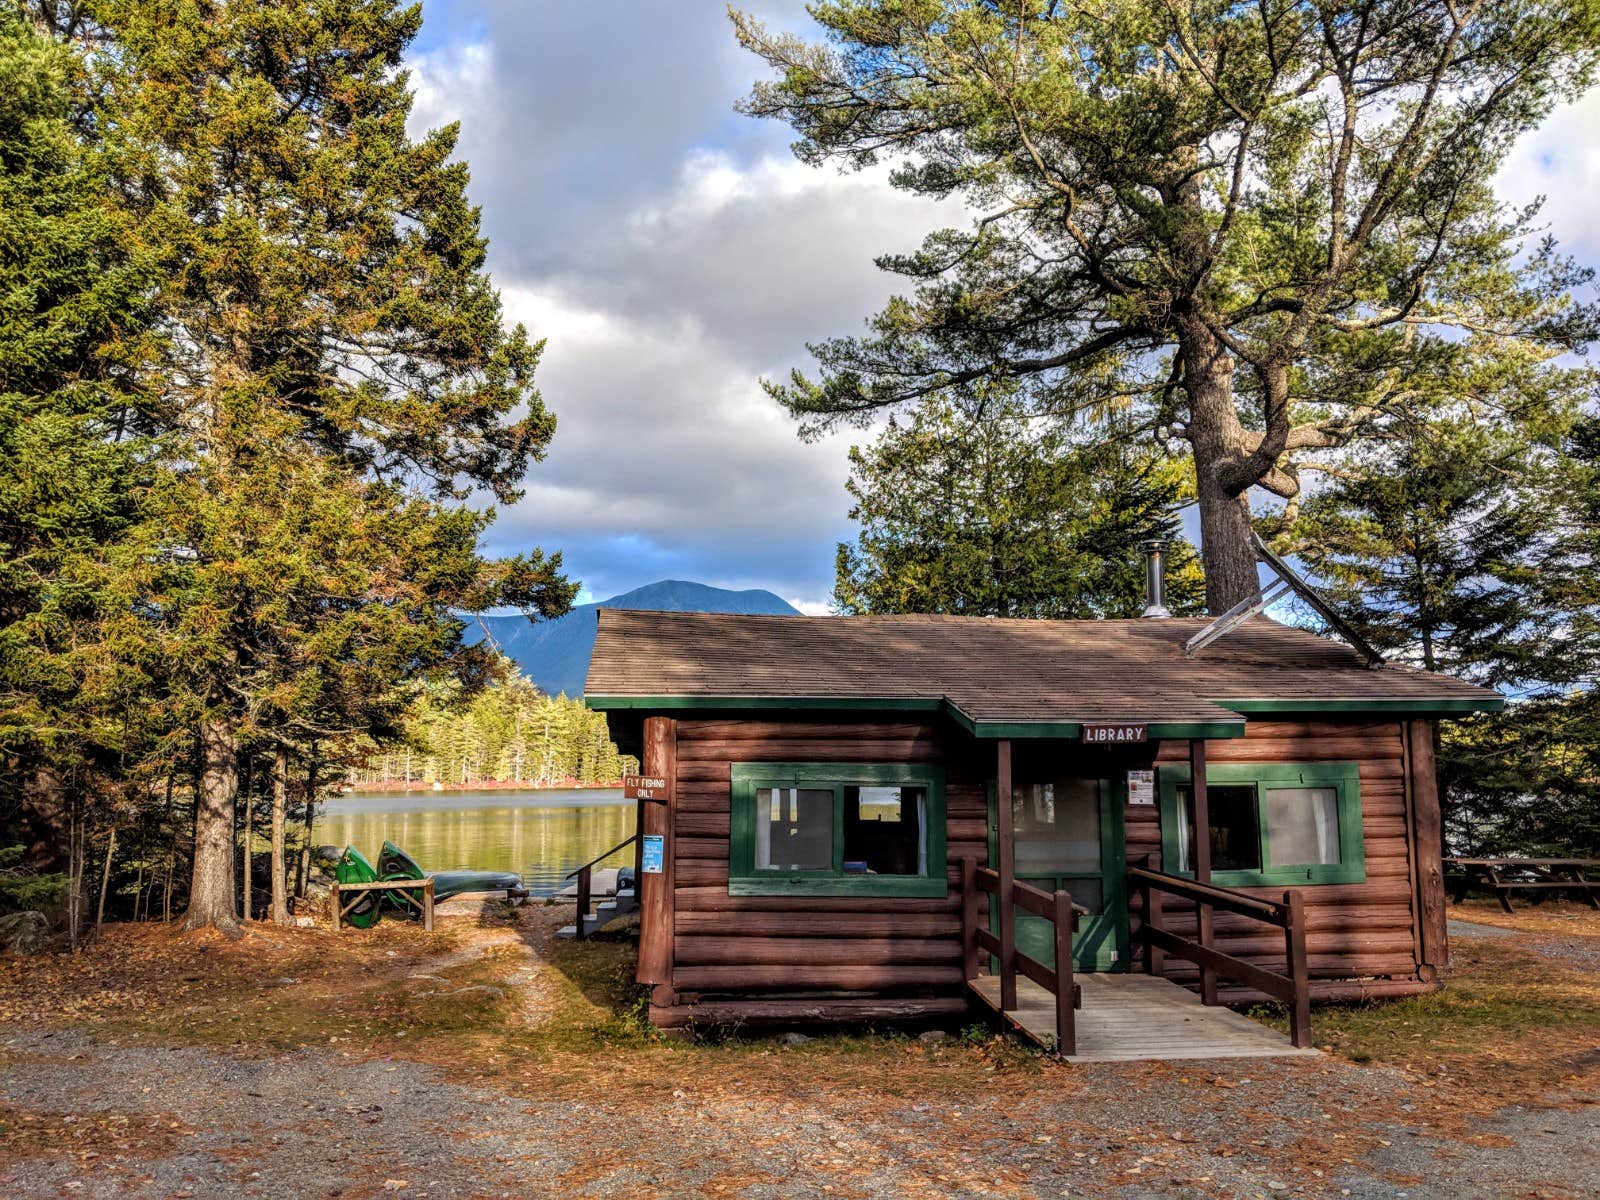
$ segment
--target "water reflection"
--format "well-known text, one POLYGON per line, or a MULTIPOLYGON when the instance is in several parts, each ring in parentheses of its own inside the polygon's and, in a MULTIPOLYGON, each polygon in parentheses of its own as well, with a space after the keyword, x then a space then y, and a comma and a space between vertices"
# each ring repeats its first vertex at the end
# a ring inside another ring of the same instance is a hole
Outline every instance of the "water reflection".
MULTIPOLYGON (((636 806, 623 800, 620 790, 589 789, 578 791, 544 789, 536 791, 352 794, 331 799, 318 811, 313 836, 317 844, 354 845, 374 861, 385 838, 404 848, 425 870, 471 869, 521 872, 532 895, 549 895, 562 888, 565 874, 629 836, 634 830, 636 806)), ((625 851, 603 865, 632 863, 625 851)))

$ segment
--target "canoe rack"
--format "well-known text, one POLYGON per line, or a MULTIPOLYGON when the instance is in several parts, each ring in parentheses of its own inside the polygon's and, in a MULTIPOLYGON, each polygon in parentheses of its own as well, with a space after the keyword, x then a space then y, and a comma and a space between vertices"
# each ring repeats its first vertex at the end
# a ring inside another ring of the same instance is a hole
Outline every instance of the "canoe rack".
POLYGON ((331 900, 334 916, 334 929, 337 934, 342 930, 343 920, 360 901, 360 892, 387 891, 398 893, 399 902, 404 906, 414 909, 420 908, 425 931, 432 932, 434 927, 435 891, 433 878, 426 877, 422 879, 389 880, 357 883, 334 883, 331 888, 331 900), (346 893, 357 894, 346 904, 341 898, 346 893), (419 890, 423 893, 420 905, 412 893, 419 890))

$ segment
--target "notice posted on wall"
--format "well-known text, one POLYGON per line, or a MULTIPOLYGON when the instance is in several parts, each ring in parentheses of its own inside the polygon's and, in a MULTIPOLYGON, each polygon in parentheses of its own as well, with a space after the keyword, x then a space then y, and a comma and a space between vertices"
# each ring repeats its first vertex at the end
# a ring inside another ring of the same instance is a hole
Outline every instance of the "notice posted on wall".
POLYGON ((664 838, 660 835, 644 835, 641 859, 641 868, 644 874, 663 874, 664 852, 664 838))
POLYGON ((1155 770, 1144 770, 1130 770, 1127 774, 1127 799, 1129 804, 1150 806, 1155 804, 1155 770))

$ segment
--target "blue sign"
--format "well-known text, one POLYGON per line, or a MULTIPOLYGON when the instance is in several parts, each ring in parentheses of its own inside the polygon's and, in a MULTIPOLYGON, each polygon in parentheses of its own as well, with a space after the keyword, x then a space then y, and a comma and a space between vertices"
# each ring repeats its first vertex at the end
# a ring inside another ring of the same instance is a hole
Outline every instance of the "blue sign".
POLYGON ((663 874, 664 854, 664 837, 660 835, 644 835, 643 839, 641 868, 644 873, 653 874, 663 874))

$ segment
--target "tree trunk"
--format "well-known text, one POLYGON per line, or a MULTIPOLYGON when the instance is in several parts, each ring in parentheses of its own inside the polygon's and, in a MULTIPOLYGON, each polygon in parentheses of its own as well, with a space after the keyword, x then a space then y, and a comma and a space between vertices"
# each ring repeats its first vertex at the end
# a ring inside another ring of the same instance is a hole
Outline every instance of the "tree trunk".
POLYGON ((1260 591, 1247 491, 1232 492, 1219 481, 1218 469, 1244 451, 1245 434, 1235 408, 1232 388, 1234 364, 1224 345, 1198 321, 1180 335, 1179 349, 1184 371, 1184 387, 1191 407, 1187 431, 1195 463, 1207 608, 1212 615, 1219 615, 1242 601, 1258 599, 1260 591))
POLYGON ((317 743, 313 742, 307 761, 305 790, 304 843, 301 850, 299 871, 296 890, 297 898, 303 899, 306 894, 314 825, 314 814, 318 783, 317 778, 318 770, 317 743))
POLYGON ((25 846, 24 864, 42 874, 62 871, 71 861, 73 831, 66 781, 58 770, 48 765, 39 765, 24 778, 21 793, 21 840, 25 846))
POLYGON ((116 849, 117 839, 116 830, 114 825, 110 830, 103 868, 95 925, 96 934, 103 927, 107 895, 111 878, 112 865, 116 849))
POLYGON ((202 721, 199 731, 201 769, 196 791, 195 834, 191 888, 184 930, 197 930, 211 925, 233 937, 241 934, 235 896, 234 865, 234 801, 238 786, 238 745, 234 729, 226 720, 211 718, 202 721))
POLYGON ((254 754, 247 752, 244 759, 244 775, 242 789, 242 843, 241 866, 241 919, 247 923, 253 919, 253 804, 256 781, 254 767, 254 754))
POLYGON ((285 829, 287 805, 287 782, 290 760, 288 748, 279 742, 275 756, 271 821, 270 873, 271 919, 276 925, 285 926, 290 923, 287 899, 287 880, 285 858, 285 829))

